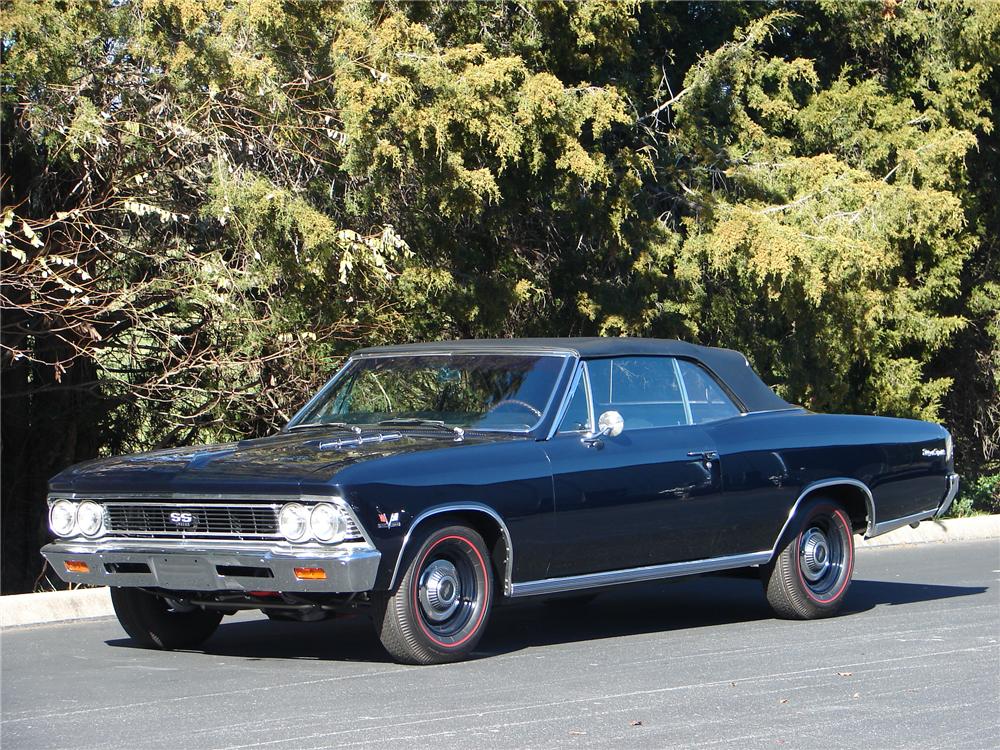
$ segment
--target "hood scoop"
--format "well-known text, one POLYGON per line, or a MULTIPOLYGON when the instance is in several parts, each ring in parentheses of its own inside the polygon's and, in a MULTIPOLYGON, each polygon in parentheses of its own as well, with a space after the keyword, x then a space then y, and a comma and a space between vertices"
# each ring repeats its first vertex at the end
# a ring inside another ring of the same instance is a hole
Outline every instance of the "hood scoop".
POLYGON ((349 448, 367 444, 388 442, 399 440, 403 437, 401 432, 394 432, 390 433, 379 433, 375 435, 364 436, 358 435, 353 437, 349 437, 311 442, 318 450, 335 450, 349 448))

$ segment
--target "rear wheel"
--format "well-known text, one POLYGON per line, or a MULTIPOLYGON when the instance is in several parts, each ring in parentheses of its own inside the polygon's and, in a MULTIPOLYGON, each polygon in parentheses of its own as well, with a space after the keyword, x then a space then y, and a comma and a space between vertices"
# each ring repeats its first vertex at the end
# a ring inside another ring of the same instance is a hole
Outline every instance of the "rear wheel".
POLYGON ((424 537, 394 593, 376 599, 373 610, 375 624, 383 645, 393 658, 401 663, 428 664, 462 660, 475 648, 487 624, 493 601, 493 576, 485 544, 478 532, 463 526, 447 526, 429 531, 424 537))
POLYGON ((209 611, 189 605, 185 605, 135 588, 112 587, 110 591, 114 610, 121 625, 129 636, 143 646, 167 650, 196 647, 213 634, 222 620, 223 614, 217 611, 209 611))
POLYGON ((790 619, 814 619, 834 615, 842 606, 852 577, 854 558, 853 532, 849 516, 842 506, 832 500, 816 499, 803 506, 796 515, 799 520, 793 536, 787 537, 772 562, 761 571, 768 602, 779 617, 790 619))

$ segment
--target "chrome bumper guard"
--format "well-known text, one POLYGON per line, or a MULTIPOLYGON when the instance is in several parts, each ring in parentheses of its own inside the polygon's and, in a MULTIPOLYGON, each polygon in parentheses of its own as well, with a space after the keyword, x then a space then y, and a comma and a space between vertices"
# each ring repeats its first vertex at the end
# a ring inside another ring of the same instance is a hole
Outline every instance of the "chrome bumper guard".
POLYGON ((41 551, 56 573, 66 582, 98 585, 159 588, 182 591, 267 591, 345 593, 369 591, 373 589, 381 554, 366 543, 349 543, 327 548, 316 546, 291 547, 265 543, 206 542, 181 544, 144 540, 101 539, 90 542, 71 540, 48 544, 41 551), (294 568, 320 568, 327 574, 324 580, 296 578, 294 568), (66 566, 67 561, 86 563, 89 572, 69 572, 66 566))
POLYGON ((947 490, 945 496, 935 514, 935 519, 943 516, 949 509, 958 492, 960 484, 958 473, 952 473, 947 476, 947 490))

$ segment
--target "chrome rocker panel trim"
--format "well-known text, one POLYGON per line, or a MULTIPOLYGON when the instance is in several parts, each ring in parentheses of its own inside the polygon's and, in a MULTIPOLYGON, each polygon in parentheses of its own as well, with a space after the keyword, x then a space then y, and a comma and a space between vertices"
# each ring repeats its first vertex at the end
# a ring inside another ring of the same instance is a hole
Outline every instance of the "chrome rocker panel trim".
POLYGON ((510 597, 517 597, 552 594, 562 592, 629 583, 705 573, 764 564, 770 560, 771 552, 761 552, 691 561, 649 566, 622 570, 617 570, 517 583, 513 583, 510 597))
POLYGON ((165 543, 149 540, 104 539, 92 542, 72 541, 51 543, 42 548, 42 553, 59 576, 68 582, 112 586, 149 587, 188 591, 268 591, 345 593, 370 591, 374 585, 381 555, 378 551, 363 543, 343 544, 325 549, 314 546, 293 547, 266 543, 165 543), (217 566, 267 568, 273 577, 222 575, 217 566), (326 580, 298 580, 292 570, 296 567, 317 567, 326 571, 326 580), (107 566, 116 563, 147 564, 150 572, 112 572, 107 566), (90 573, 74 573, 66 571, 64 563, 68 560, 87 562, 90 573))

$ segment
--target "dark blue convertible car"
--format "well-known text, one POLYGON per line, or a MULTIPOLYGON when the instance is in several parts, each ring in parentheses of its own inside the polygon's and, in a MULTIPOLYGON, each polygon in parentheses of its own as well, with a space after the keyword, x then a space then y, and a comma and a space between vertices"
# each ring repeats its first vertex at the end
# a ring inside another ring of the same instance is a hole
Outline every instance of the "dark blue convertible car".
POLYGON ((160 648, 193 647, 211 635, 224 615, 256 608, 275 618, 310 620, 367 609, 388 652, 402 663, 433 663, 464 658, 477 646, 495 604, 504 599, 592 590, 616 584, 735 569, 757 569, 776 615, 802 619, 832 615, 843 604, 854 564, 854 534, 873 536, 945 513, 958 488, 949 433, 938 425, 905 419, 817 414, 787 403, 764 384, 738 352, 667 340, 582 338, 445 342, 359 350, 278 435, 231 444, 166 450, 84 463, 51 480, 49 520, 57 539, 42 552, 66 582, 109 585, 119 622, 137 643, 160 648))

